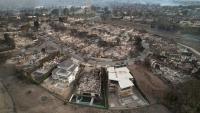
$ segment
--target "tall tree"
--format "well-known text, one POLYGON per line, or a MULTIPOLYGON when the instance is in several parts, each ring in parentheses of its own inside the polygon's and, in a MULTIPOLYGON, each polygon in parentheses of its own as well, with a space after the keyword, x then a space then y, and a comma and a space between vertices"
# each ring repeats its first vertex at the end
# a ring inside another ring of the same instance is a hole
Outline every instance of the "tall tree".
POLYGON ((66 17, 67 16, 69 15, 69 9, 68 8, 64 8, 63 13, 66 17))
POLYGON ((34 26, 36 29, 37 31, 39 27, 40 26, 38 21, 36 21, 38 20, 34 21, 34 26))
POLYGON ((59 9, 53 9, 51 12, 51 14, 55 16, 59 16, 59 9))

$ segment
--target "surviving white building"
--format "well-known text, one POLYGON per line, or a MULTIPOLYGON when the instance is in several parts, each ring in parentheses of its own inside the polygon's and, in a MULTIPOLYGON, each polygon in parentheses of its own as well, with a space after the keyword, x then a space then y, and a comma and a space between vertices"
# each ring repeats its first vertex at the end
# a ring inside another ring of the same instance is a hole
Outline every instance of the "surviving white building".
POLYGON ((114 92, 118 92, 119 96, 127 96, 132 94, 132 88, 134 85, 133 81, 133 77, 130 73, 128 68, 126 67, 115 68, 113 67, 108 67, 107 69, 109 81, 109 89, 112 93, 112 91, 114 92))
POLYGON ((62 62, 58 65, 56 69, 54 69, 52 73, 52 77, 53 79, 61 82, 66 83, 69 85, 75 80, 77 72, 78 72, 79 68, 79 66, 77 64, 73 63, 73 61, 69 59, 70 60, 66 60, 62 62))

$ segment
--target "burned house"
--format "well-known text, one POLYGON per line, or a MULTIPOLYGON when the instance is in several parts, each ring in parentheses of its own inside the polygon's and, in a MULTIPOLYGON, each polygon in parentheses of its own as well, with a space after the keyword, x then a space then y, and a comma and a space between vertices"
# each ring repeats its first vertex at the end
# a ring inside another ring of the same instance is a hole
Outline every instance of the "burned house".
POLYGON ((93 106, 97 106, 101 105, 105 102, 103 93, 102 92, 102 70, 100 69, 95 68, 95 69, 84 70, 84 71, 85 72, 81 73, 80 78, 77 83, 76 85, 76 89, 72 95, 69 101, 69 102, 73 103, 86 105, 93 106))
POLYGON ((53 60, 45 62, 46 63, 43 63, 42 67, 38 68, 38 69, 31 73, 31 76, 34 81, 38 83, 40 83, 48 77, 50 76, 51 72, 56 66, 59 62, 60 62, 61 58, 55 57, 53 60))
POLYGON ((48 56, 48 54, 40 52, 38 53, 33 53, 35 54, 29 53, 27 53, 23 55, 19 55, 16 60, 17 60, 16 66, 17 70, 23 70, 25 72, 31 72, 37 68, 38 67, 39 67, 43 59, 47 58, 48 56))
POLYGON ((77 89, 76 93, 80 95, 86 95, 97 96, 101 96, 101 78, 99 74, 100 72, 100 70, 92 70, 92 74, 88 73, 86 73, 83 75, 84 76, 80 78, 77 89))
POLYGON ((160 69, 160 65, 157 60, 153 59, 151 59, 150 62, 151 67, 154 69, 160 69))
POLYGON ((17 71, 22 72, 24 76, 30 77, 31 73, 39 68, 43 66, 43 63, 47 62, 55 58, 59 53, 59 51, 53 47, 49 45, 46 47, 44 47, 48 44, 42 44, 37 47, 33 48, 22 49, 20 53, 19 53, 17 57, 12 58, 14 61, 17 71))

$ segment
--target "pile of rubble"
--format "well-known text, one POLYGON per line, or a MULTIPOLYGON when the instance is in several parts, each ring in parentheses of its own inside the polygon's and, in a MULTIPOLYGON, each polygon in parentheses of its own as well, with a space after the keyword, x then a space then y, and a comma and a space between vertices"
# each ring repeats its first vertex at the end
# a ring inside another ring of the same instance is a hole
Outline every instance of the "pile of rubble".
POLYGON ((32 78, 35 82, 40 83, 41 82, 48 77, 49 77, 50 74, 53 68, 55 68, 56 64, 57 66, 58 64, 62 58, 63 57, 59 57, 58 59, 57 55, 54 59, 43 63, 43 66, 32 72, 31 75, 32 78))
POLYGON ((77 52, 83 55, 84 56, 90 57, 105 58, 119 59, 123 59, 127 58, 130 54, 131 50, 137 49, 134 44, 135 38, 136 36, 141 35, 139 32, 133 29, 128 28, 124 28, 103 24, 94 24, 84 23, 83 25, 79 26, 79 24, 72 26, 74 27, 69 29, 71 29, 71 33, 63 33, 60 39, 63 42, 77 52))
POLYGON ((77 89, 77 93, 80 94, 87 93, 91 94, 95 94, 100 95, 101 93, 101 81, 100 70, 96 69, 93 69, 95 70, 91 70, 90 72, 85 72, 80 79, 78 83, 77 89))
POLYGON ((160 37, 156 36, 154 36, 154 37, 150 35, 149 37, 144 40, 148 43, 149 43, 150 51, 153 53, 146 58, 149 59, 151 65, 152 71, 159 75, 160 75, 168 81, 174 84, 182 83, 183 82, 193 77, 191 76, 195 74, 200 71, 200 66, 196 57, 191 51, 181 46, 177 45, 174 41, 170 40, 166 40, 160 37))

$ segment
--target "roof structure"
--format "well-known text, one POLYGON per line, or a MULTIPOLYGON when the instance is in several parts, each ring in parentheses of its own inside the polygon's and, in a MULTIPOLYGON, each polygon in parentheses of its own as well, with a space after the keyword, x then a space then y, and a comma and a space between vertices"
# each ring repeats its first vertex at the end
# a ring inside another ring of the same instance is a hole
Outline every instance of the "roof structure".
POLYGON ((116 68, 112 67, 108 67, 107 70, 108 72, 109 80, 118 81, 120 88, 122 89, 134 86, 134 83, 129 79, 133 79, 133 77, 129 72, 128 68, 126 67, 116 68))
POLYGON ((78 65, 74 64, 72 60, 70 59, 71 60, 66 60, 62 62, 58 65, 56 69, 53 70, 52 74, 52 78, 56 80, 66 81, 67 80, 70 84, 75 78, 75 76, 78 70, 78 65))

